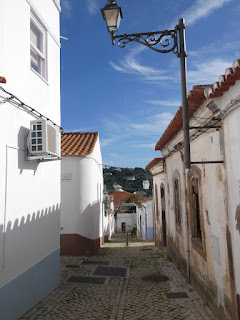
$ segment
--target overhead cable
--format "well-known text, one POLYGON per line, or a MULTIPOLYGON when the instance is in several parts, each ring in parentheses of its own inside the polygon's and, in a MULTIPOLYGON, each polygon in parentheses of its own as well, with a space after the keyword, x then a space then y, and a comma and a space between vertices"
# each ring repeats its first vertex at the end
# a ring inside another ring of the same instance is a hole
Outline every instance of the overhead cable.
POLYGON ((7 102, 16 107, 32 115, 36 118, 38 118, 46 120, 52 123, 52 124, 60 129, 60 131, 63 131, 63 128, 58 125, 50 119, 42 114, 40 112, 28 105, 23 102, 17 97, 13 94, 9 92, 2 87, 0 85, 0 90, 2 91, 10 97, 5 97, 0 95, 0 98, 4 99, 0 102, 0 104, 3 104, 7 102))

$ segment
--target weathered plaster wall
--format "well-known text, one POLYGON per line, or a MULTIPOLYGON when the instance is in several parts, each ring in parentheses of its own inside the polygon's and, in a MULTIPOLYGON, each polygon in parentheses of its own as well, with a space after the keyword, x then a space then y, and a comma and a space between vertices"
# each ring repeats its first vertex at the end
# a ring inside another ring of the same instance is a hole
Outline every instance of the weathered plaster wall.
MULTIPOLYGON (((187 182, 188 221, 189 227, 191 280, 205 296, 209 302, 215 307, 219 318, 238 319, 237 308, 240 312, 240 273, 240 256, 238 248, 240 237, 239 227, 240 221, 239 215, 240 199, 240 173, 239 164, 240 152, 239 141, 240 131, 239 127, 240 109, 237 100, 240 90, 240 80, 222 96, 213 100, 214 103, 224 116, 222 123, 222 128, 218 131, 209 132, 201 135, 191 142, 191 161, 213 161, 223 160, 224 164, 204 164, 194 165, 188 173, 187 182), (189 198, 190 193, 189 184, 191 176, 194 172, 198 175, 200 183, 200 201, 201 221, 203 228, 203 234, 202 247, 199 242, 192 240, 192 225, 193 221, 189 198), (231 110, 226 113, 226 109, 231 110)), ((183 168, 179 151, 166 159, 166 184, 167 188, 166 199, 167 222, 168 228, 168 251, 180 268, 185 266, 186 250, 185 243, 186 235, 183 200, 183 168), (182 215, 181 230, 177 229, 174 208, 173 175, 177 170, 181 180, 181 211, 182 215)), ((211 113, 207 106, 211 100, 206 100, 197 112, 194 117, 211 118, 211 113)), ((182 132, 179 132, 168 144, 162 152, 166 155, 167 149, 171 149, 182 140, 182 132)), ((197 118, 192 118, 190 125, 199 125, 197 118)), ((159 189, 161 182, 157 182, 159 189)))
POLYGON ((239 121, 240 117, 240 104, 232 102, 235 97, 239 97, 240 89, 240 81, 237 81, 234 87, 231 87, 227 93, 224 96, 217 99, 217 104, 222 109, 230 103, 233 103, 233 109, 223 121, 223 146, 225 157, 225 162, 227 178, 227 193, 228 199, 227 203, 228 207, 227 214, 227 220, 228 228, 226 234, 226 245, 228 252, 228 260, 232 287, 233 297, 238 301, 238 305, 234 307, 238 310, 238 315, 240 319, 240 272, 239 274, 240 266, 240 254, 239 250, 240 236, 240 215, 239 211, 240 201, 240 168, 239 164, 240 154, 240 147, 239 143, 240 131, 239 121))
POLYGON ((162 249, 164 249, 163 244, 163 235, 162 220, 162 216, 161 195, 161 186, 163 186, 165 191, 165 201, 166 203, 166 199, 167 187, 165 181, 165 172, 163 172, 163 167, 162 162, 154 166, 150 171, 152 175, 153 181, 153 192, 155 211, 155 215, 154 213, 155 219, 154 223, 155 235, 155 240, 156 246, 162 249), (158 199, 158 201, 156 201, 156 196, 158 199))

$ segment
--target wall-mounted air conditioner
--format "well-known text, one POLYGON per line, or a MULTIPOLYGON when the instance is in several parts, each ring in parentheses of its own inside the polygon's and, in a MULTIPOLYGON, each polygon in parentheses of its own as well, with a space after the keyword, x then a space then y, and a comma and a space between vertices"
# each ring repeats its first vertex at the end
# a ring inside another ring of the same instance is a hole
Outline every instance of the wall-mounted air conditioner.
POLYGON ((27 160, 41 159, 50 158, 60 158, 60 131, 58 127, 53 125, 52 123, 46 120, 34 120, 30 122, 30 132, 28 138, 28 145, 27 160))

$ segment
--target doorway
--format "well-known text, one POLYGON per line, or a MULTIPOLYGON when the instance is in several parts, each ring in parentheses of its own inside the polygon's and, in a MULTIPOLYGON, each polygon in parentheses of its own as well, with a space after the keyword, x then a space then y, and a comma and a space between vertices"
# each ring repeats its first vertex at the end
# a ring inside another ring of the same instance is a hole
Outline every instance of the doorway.
POLYGON ((125 222, 122 222, 121 224, 122 232, 125 232, 126 226, 125 222))

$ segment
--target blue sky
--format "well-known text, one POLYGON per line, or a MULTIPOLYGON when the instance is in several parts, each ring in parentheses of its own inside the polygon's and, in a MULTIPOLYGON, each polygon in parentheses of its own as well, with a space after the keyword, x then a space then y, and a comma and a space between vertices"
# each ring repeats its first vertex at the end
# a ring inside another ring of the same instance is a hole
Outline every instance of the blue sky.
MULTIPOLYGON (((104 164, 122 167, 144 167, 155 157, 161 156, 160 152, 154 150, 156 144, 181 104, 180 69, 180 61, 173 53, 163 54, 157 53, 139 44, 131 43, 122 49, 116 44, 112 46, 100 9, 105 6, 107 0, 61 0, 62 11, 61 16, 61 35, 68 38, 68 41, 62 40, 61 59, 61 98, 62 126, 65 131, 99 131, 100 141, 104 164)), ((145 32, 156 30, 163 30, 174 27, 177 23, 179 18, 185 18, 187 26, 186 35, 188 58, 188 92, 194 85, 212 83, 217 81, 220 75, 224 73, 226 68, 231 66, 234 59, 240 59, 239 19, 240 13, 240 4, 239 0, 117 0, 118 5, 122 7, 123 19, 120 25, 119 34, 145 32)))

